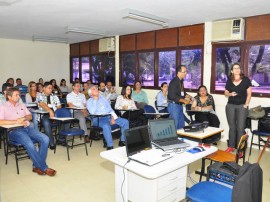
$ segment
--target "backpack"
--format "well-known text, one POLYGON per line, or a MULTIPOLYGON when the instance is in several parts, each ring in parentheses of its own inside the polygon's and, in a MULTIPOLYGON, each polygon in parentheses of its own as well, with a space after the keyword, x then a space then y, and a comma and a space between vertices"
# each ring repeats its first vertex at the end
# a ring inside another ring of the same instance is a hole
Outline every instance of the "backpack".
POLYGON ((270 107, 264 107, 265 115, 265 116, 259 119, 258 124, 258 131, 265 132, 269 132, 270 134, 270 107))

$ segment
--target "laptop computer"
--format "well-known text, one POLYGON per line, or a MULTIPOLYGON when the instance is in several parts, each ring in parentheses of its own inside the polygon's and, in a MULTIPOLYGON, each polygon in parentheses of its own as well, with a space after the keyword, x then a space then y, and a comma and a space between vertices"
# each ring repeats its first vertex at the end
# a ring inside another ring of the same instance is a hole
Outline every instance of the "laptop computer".
POLYGON ((163 161, 172 157, 174 155, 164 153, 164 151, 156 149, 152 149, 152 147, 149 134, 148 126, 142 126, 130 129, 129 129, 125 131, 125 135, 126 149, 127 155, 129 159, 143 164, 148 166, 152 166, 163 161))
POLYGON ((182 140, 179 140, 176 132, 176 128, 175 123, 173 119, 161 119, 157 120, 149 120, 149 125, 152 142, 154 145, 161 149, 165 151, 169 150, 185 148, 190 146, 191 145, 187 143, 182 140))

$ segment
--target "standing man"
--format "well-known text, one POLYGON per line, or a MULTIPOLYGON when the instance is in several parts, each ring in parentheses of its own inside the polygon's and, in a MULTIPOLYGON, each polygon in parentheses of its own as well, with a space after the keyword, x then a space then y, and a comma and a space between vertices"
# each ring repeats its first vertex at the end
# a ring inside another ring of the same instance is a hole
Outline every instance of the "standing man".
POLYGON ((183 65, 181 65, 176 67, 176 72, 177 74, 175 78, 170 82, 168 90, 168 111, 170 114, 170 118, 172 118, 175 120, 176 128, 179 129, 183 128, 185 124, 184 123, 183 104, 189 104, 190 102, 191 96, 186 93, 184 87, 183 79, 184 79, 187 73, 187 68, 183 65))
POLYGON ((115 113, 110 104, 108 100, 99 94, 99 91, 96 86, 92 86, 89 90, 90 99, 88 100, 86 105, 89 112, 89 113, 93 115, 98 114, 108 114, 108 116, 105 116, 97 118, 93 118, 93 125, 96 126, 102 127, 105 140, 106 140, 107 146, 107 150, 113 149, 113 141, 111 131, 112 131, 111 126, 112 125, 116 124, 120 126, 121 128, 121 135, 120 140, 118 145, 121 146, 125 146, 125 142, 124 131, 129 128, 129 121, 123 118, 119 118, 115 113))
POLYGON ((48 150, 49 138, 32 127, 31 127, 29 122, 32 118, 31 114, 24 104, 19 103, 20 97, 20 91, 16 88, 9 88, 7 91, 7 102, 0 106, 0 124, 7 125, 22 124, 23 126, 22 128, 18 128, 13 130, 9 132, 9 139, 23 145, 27 152, 33 162, 33 171, 40 175, 44 175, 46 174, 53 177, 56 173, 56 171, 48 167, 46 163, 47 151, 48 150), (38 152, 32 141, 33 139, 39 143, 39 150, 38 152))
MULTIPOLYGON (((79 92, 80 90, 80 83, 76 82, 75 81, 72 85, 73 91, 67 95, 67 103, 69 107, 78 108, 84 108, 86 109, 74 110, 73 109, 74 117, 75 118, 79 120, 80 129, 81 128, 85 133, 85 142, 90 142, 90 140, 88 134, 86 123, 86 119, 85 118, 88 114, 88 112, 86 108, 86 100, 85 95, 79 92)), ((87 82, 86 84, 88 85, 87 82)))

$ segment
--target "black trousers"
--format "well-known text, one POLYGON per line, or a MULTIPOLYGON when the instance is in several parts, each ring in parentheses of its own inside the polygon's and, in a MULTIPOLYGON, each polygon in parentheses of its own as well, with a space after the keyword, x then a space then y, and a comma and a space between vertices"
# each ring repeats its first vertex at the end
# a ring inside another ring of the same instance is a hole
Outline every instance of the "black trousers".
POLYGON ((215 114, 209 113, 197 113, 196 112, 195 117, 196 122, 202 122, 207 121, 209 122, 209 126, 213 127, 217 127, 217 129, 220 125, 220 122, 218 118, 215 114))

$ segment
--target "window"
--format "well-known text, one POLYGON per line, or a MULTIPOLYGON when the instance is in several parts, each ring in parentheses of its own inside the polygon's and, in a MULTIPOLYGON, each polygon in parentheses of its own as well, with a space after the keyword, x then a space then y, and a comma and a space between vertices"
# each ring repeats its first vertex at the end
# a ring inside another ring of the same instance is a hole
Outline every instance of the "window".
POLYGON ((202 60, 203 49, 201 48, 196 48, 188 49, 182 48, 180 52, 180 63, 181 65, 185 65, 187 69, 187 73, 185 78, 184 81, 184 85, 186 89, 189 89, 189 91, 197 91, 198 87, 202 84, 202 70, 203 58, 202 60))
POLYGON ((252 92, 256 94, 257 93, 264 94, 269 93, 270 87, 270 43, 266 44, 250 45, 248 48, 248 76, 252 82, 252 92))
POLYGON ((74 57, 72 58, 71 59, 71 72, 72 72, 71 76, 72 74, 71 78, 71 82, 72 82, 76 79, 74 78, 79 78, 79 57, 74 57))
POLYGON ((81 77, 80 77, 82 82, 85 82, 90 79, 90 70, 89 61, 89 57, 81 57, 81 69, 82 69, 81 73, 81 77))
POLYGON ((122 81, 122 85, 133 85, 135 81, 135 71, 136 67, 135 58, 135 53, 123 53, 121 56, 121 67, 120 65, 122 75, 121 77, 122 81))
POLYGON ((154 86, 154 52, 141 52, 138 54, 139 62, 139 81, 141 81, 142 85, 145 86, 154 86))
POLYGON ((227 45, 222 44, 220 45, 214 45, 213 48, 213 55, 212 55, 214 63, 213 65, 214 69, 212 69, 212 79, 211 92, 214 93, 224 93, 226 81, 227 81, 230 74, 230 69, 232 64, 237 63, 241 64, 241 45, 237 44, 225 44, 227 45))
POLYGON ((175 77, 176 61, 176 51, 161 51, 159 52, 158 53, 158 86, 161 86, 162 83, 165 82, 169 84, 171 80, 175 77))

